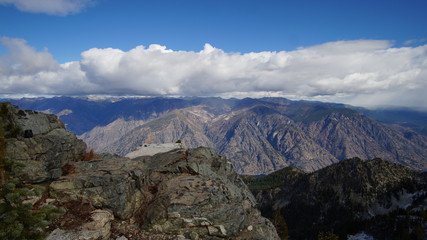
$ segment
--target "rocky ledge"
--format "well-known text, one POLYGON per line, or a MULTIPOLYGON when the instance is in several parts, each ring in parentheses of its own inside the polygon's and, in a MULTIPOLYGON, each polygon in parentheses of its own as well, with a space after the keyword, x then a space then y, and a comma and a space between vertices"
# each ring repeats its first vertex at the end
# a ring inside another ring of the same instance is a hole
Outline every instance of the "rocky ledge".
POLYGON ((39 183, 56 179, 62 176, 62 167, 68 163, 83 160, 86 149, 86 145, 83 141, 76 138, 76 135, 66 130, 63 123, 53 114, 46 114, 30 110, 22 110, 15 106, 8 104, 2 104, 2 110, 4 113, 2 119, 7 132, 11 133, 7 141, 6 156, 7 160, 15 162, 17 167, 13 169, 14 173, 19 176, 22 180, 32 183, 39 183))
POLYGON ((85 145, 71 133, 65 130, 63 125, 55 116, 29 111, 20 110, 9 105, 10 116, 5 120, 21 129, 21 133, 25 130, 32 130, 32 134, 20 135, 8 139, 7 159, 20 162, 26 167, 15 171, 17 175, 30 184, 43 186, 47 189, 44 195, 32 201, 36 206, 52 204, 66 208, 66 213, 60 218, 55 220, 49 227, 50 234, 48 239, 111 239, 115 240, 152 239, 279 239, 275 229, 271 222, 262 216, 255 207, 255 199, 241 179, 234 171, 230 162, 222 156, 218 155, 211 149, 202 147, 194 149, 177 149, 164 153, 132 159, 109 155, 97 155, 85 158, 85 145))

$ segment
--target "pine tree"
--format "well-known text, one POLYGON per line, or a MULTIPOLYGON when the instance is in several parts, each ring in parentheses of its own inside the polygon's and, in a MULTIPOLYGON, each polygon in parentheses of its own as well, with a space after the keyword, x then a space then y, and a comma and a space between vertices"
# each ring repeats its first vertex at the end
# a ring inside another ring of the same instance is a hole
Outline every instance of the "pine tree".
POLYGON ((49 225, 51 220, 60 216, 63 211, 52 205, 47 205, 39 209, 33 209, 32 203, 25 203, 25 199, 36 196, 41 194, 40 189, 30 189, 22 185, 20 181, 15 179, 11 179, 1 187, 0 194, 0 239, 14 239, 19 240, 29 239, 34 240, 43 239, 47 236, 43 229, 49 225))

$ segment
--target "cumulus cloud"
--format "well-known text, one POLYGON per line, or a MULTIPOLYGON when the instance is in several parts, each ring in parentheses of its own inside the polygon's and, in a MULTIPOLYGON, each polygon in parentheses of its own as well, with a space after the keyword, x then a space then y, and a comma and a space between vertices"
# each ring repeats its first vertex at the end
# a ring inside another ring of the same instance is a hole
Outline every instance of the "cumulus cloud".
POLYGON ((47 50, 37 51, 33 48, 27 45, 26 40, 1 37, 0 43, 6 47, 8 52, 0 57, 0 94, 53 94, 57 93, 62 94, 66 94, 77 93, 78 88, 87 87, 88 83, 84 73, 80 69, 80 64, 77 62, 71 62, 60 65, 47 50))
POLYGON ((92 0, 0 0, 0 4, 7 5, 14 5, 18 10, 26 12, 39 13, 43 13, 51 15, 66 16, 64 15, 74 14, 79 12, 92 3, 92 0))
POLYGON ((0 57, 0 94, 32 94, 75 95, 80 94, 121 95, 218 96, 234 97, 255 96, 281 96, 296 99, 304 99, 343 102, 359 105, 388 105, 427 106, 427 98, 425 94, 415 94, 427 91, 427 46, 394 48, 391 41, 365 40, 332 42, 287 52, 277 52, 227 53, 208 44, 199 52, 187 51, 176 51, 154 44, 147 47, 138 46, 128 51, 109 48, 103 49, 93 48, 82 53, 79 61, 58 65, 47 51, 37 52, 22 40, 3 38, 2 42, 9 50, 8 55, 0 57))
POLYGON ((55 71, 58 67, 58 63, 54 59, 52 55, 45 50, 41 52, 36 52, 35 49, 27 45, 26 41, 21 39, 13 39, 5 37, 0 37, 0 43, 8 48, 9 52, 7 54, 0 57, 1 62, 0 63, 4 73, 13 74, 11 73, 24 74, 29 74, 36 73, 43 70, 55 71))

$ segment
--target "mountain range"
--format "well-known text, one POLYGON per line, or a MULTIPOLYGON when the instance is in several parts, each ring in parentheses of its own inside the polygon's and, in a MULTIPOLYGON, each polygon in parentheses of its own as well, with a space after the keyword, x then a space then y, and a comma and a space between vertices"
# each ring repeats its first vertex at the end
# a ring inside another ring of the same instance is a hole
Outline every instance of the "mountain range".
POLYGON ((97 99, 58 97, 32 99, 6 100, 23 108, 53 113, 59 116, 69 129, 79 135, 95 151, 125 155, 144 143, 168 143, 181 140, 185 147, 193 147, 204 146, 214 148, 219 153, 232 160, 235 169, 239 174, 256 175, 269 173, 288 166, 296 167, 306 172, 311 172, 349 158, 358 157, 362 159, 380 158, 393 162, 399 163, 414 169, 427 169, 427 138, 424 134, 427 118, 425 113, 410 110, 400 111, 407 114, 396 115, 396 110, 371 110, 339 104, 288 100, 283 98, 241 99, 203 98, 147 98, 97 99))
POLYGON ((317 239, 319 232, 328 232, 332 231, 341 239, 347 239, 351 235, 368 235, 375 238, 357 238, 355 239, 426 239, 427 217, 425 210, 427 206, 427 175, 404 166, 379 159, 375 159, 364 161, 358 158, 352 158, 329 166, 311 173, 305 173, 295 168, 287 167, 264 177, 255 177, 245 176, 245 181, 249 186, 256 197, 260 208, 264 216, 269 217, 278 227, 283 239, 285 235, 291 239, 317 239))

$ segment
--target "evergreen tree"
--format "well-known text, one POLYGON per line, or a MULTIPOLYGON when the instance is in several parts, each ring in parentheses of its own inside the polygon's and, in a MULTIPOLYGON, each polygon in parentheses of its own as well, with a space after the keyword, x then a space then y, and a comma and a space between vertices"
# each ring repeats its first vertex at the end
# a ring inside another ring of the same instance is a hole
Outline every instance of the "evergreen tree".
POLYGON ((22 240, 29 239, 34 240, 43 239, 47 236, 43 229, 49 225, 50 221, 55 218, 60 216, 63 211, 52 205, 47 205, 39 209, 34 209, 31 203, 26 203, 25 199, 36 196, 41 194, 40 189, 30 189, 22 185, 20 181, 15 179, 11 179, 1 187, 0 194, 0 239, 5 239, 22 240))

